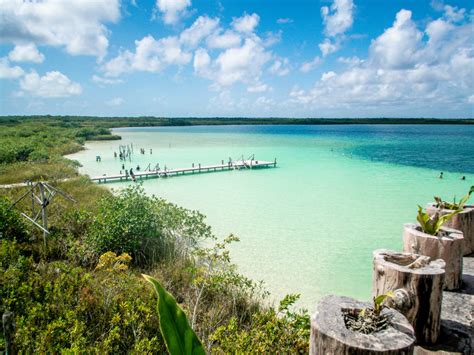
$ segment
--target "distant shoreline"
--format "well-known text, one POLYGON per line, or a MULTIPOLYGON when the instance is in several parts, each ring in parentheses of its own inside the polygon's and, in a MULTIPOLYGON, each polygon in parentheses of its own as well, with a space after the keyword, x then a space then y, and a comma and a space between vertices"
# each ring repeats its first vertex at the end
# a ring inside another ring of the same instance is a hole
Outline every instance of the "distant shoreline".
POLYGON ((60 121, 64 123, 73 122, 86 124, 88 123, 109 128, 132 127, 171 126, 238 125, 359 125, 363 124, 386 125, 429 125, 474 125, 474 118, 463 119, 421 118, 271 118, 213 117, 207 118, 189 117, 185 118, 159 117, 112 117, 78 116, 64 116, 36 115, 34 116, 0 116, 0 125, 7 124, 16 124, 23 121, 47 120, 60 121))

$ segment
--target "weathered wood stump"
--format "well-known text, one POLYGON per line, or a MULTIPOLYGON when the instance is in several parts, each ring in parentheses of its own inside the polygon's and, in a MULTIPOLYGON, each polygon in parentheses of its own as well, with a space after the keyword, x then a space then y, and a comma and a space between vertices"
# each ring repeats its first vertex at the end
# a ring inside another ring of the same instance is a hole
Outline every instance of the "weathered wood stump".
POLYGON ((404 253, 386 250, 374 250, 373 293, 374 297, 391 291, 395 291, 395 296, 387 303, 402 313, 414 328, 417 343, 432 344, 437 341, 440 331, 440 321, 442 298, 442 293, 445 271, 445 262, 441 259, 433 260, 429 257, 416 254, 404 253))
POLYGON ((412 327, 404 316, 396 310, 389 309, 385 309, 381 312, 391 318, 391 324, 387 329, 369 334, 364 334, 348 329, 345 324, 344 319, 343 312, 350 310, 360 310, 371 306, 370 303, 361 302, 348 297, 338 296, 328 296, 318 303, 317 309, 311 318, 310 355, 344 354, 352 354, 356 355, 361 354, 367 355, 374 354, 385 354, 389 355, 402 354, 413 354, 415 338, 414 332, 412 327))
POLYGON ((445 227, 442 228, 438 236, 435 236, 424 233, 417 224, 410 223, 404 224, 403 243, 403 251, 410 253, 428 256, 433 259, 442 259, 446 262, 445 269, 445 274, 444 289, 449 290, 457 289, 461 286, 462 268, 462 253, 463 237, 460 231, 445 227))
MULTIPOLYGON (((465 206, 463 211, 454 216, 448 221, 445 224, 446 227, 462 231, 464 239, 463 244, 463 256, 468 255, 474 252, 474 206, 465 206)), ((431 216, 435 214, 438 210, 434 203, 429 203, 426 208, 427 213, 431 216)), ((454 210, 444 209, 439 210, 440 215, 448 214, 454 212, 454 210)))

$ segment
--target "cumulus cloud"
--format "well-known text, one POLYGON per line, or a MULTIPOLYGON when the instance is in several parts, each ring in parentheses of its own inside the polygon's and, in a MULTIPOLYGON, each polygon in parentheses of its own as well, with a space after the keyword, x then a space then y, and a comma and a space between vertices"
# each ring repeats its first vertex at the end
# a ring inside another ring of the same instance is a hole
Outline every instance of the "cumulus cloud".
POLYGON ((21 62, 25 62, 42 63, 44 60, 44 55, 38 51, 37 47, 31 43, 29 44, 20 44, 16 45, 12 51, 10 51, 8 56, 11 61, 21 62))
POLYGON ((401 69, 410 67, 420 59, 419 57, 421 54, 420 48, 422 45, 421 41, 423 34, 417 28, 411 18, 412 14, 409 10, 401 10, 396 15, 396 19, 392 26, 388 29, 380 36, 372 42, 370 49, 372 53, 372 58, 380 66, 384 68, 397 69, 401 69))
POLYGON ((4 57, 0 59, 0 79, 15 79, 21 77, 24 73, 23 69, 21 67, 17 66, 11 66, 8 60, 8 58, 4 57))
POLYGON ((175 24, 179 21, 181 17, 185 15, 189 6, 191 6, 191 0, 156 0, 156 10, 162 13, 163 22, 167 24, 175 24))
POLYGON ((189 63, 192 57, 191 53, 184 51, 178 37, 174 36, 167 37, 157 40, 153 36, 149 35, 139 40, 135 41, 135 52, 127 50, 122 52, 117 56, 106 63, 102 66, 102 70, 107 77, 116 77, 122 74, 135 71, 158 72, 170 65, 183 65, 189 63))
POLYGON ((273 57, 274 62, 269 71, 273 74, 283 76, 289 72, 289 63, 288 59, 277 58, 266 48, 270 45, 267 34, 263 39, 254 32, 260 19, 257 14, 245 14, 238 18, 234 18, 229 28, 225 29, 221 25, 219 19, 206 16, 199 16, 191 26, 183 30, 180 35, 155 39, 151 34, 135 42, 135 50, 122 50, 118 55, 102 65, 101 69, 107 79, 135 71, 158 72, 171 65, 186 65, 192 61, 194 72, 197 76, 206 78, 212 81, 212 88, 221 90, 236 83, 242 83, 247 86, 249 92, 259 92, 270 89, 261 79, 264 67, 273 57))
POLYGON ((118 21, 120 17, 120 5, 119 0, 69 1, 63 1, 47 0, 35 2, 16 0, 0 0, 0 41, 4 43, 12 43, 17 44, 30 43, 55 46, 64 46, 68 53, 74 55, 92 55, 101 58, 107 53, 109 31, 105 28, 105 23, 118 21))
POLYGON ((218 55, 218 57, 212 62, 207 52, 200 51, 198 55, 198 60, 195 59, 195 70, 196 74, 206 77, 214 81, 218 87, 226 87, 232 85, 237 82, 241 82, 253 87, 257 84, 260 84, 260 78, 262 74, 262 68, 271 58, 271 54, 265 50, 258 37, 250 37, 245 39, 244 43, 240 46, 227 49, 218 55))
POLYGON ((352 0, 334 0, 330 8, 326 6, 321 7, 321 13, 325 27, 325 31, 326 35, 332 37, 342 34, 346 31, 352 26, 353 22, 353 15, 354 5, 352 0))
POLYGON ((323 57, 325 57, 330 54, 336 52, 340 47, 339 43, 335 42, 332 42, 330 39, 326 38, 323 42, 318 45, 322 53, 323 57))
POLYGON ((467 23, 455 24, 445 17, 433 20, 420 30, 412 20, 410 11, 402 10, 397 13, 393 25, 372 41, 367 59, 351 58, 338 60, 349 65, 348 69, 338 72, 325 72, 310 91, 295 87, 290 93, 291 99, 299 104, 313 105, 319 109, 326 108, 349 107, 360 112, 375 106, 381 114, 385 108, 392 114, 398 110, 407 109, 414 115, 419 111, 426 113, 428 109, 436 112, 436 107, 446 109, 454 109, 462 103, 467 103, 473 91, 472 69, 474 65, 474 45, 471 19, 467 23))
POLYGON ((36 71, 33 70, 25 75, 20 81, 20 87, 23 91, 35 96, 49 98, 67 97, 81 94, 82 90, 81 85, 72 81, 65 75, 58 71, 53 71, 47 72, 44 76, 40 76, 36 71))
POLYGON ((183 31, 180 36, 180 42, 185 45, 192 47, 197 46, 203 39, 208 37, 218 29, 219 25, 219 20, 210 18, 206 16, 200 16, 191 26, 183 31))
POLYGON ((245 33, 249 33, 253 32, 258 25, 260 18, 255 12, 251 15, 245 14, 244 16, 237 18, 233 19, 232 25, 235 30, 239 32, 245 33))
POLYGON ((346 31, 351 28, 353 21, 353 12, 355 7, 352 0, 334 0, 330 8, 326 6, 321 7, 321 15, 325 26, 324 31, 327 37, 318 45, 324 57, 339 50, 341 42, 346 31))
POLYGON ((301 66, 299 70, 305 73, 312 71, 315 68, 322 62, 321 58, 319 56, 315 56, 312 60, 304 62, 301 66))
POLYGON ((207 46, 210 48, 217 48, 224 49, 238 46, 241 44, 242 40, 241 36, 232 30, 228 30, 223 33, 217 33, 211 36, 207 40, 207 46))
POLYGON ((270 66, 269 71, 271 74, 279 76, 285 76, 290 73, 289 63, 289 59, 287 58, 276 58, 272 66, 270 66))

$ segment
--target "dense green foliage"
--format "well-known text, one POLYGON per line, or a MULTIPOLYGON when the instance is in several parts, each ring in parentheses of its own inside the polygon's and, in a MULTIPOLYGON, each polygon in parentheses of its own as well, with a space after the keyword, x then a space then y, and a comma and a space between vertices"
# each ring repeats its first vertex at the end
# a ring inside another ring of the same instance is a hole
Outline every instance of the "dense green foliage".
MULTIPOLYGON (((303 312, 292 313, 287 308, 276 311, 265 303, 266 294, 261 285, 239 274, 229 258, 228 244, 239 240, 232 235, 217 243, 202 214, 184 209, 158 198, 146 196, 139 185, 113 193, 77 174, 77 163, 64 159, 62 155, 79 150, 86 139, 118 139, 108 131, 112 126, 150 124, 189 124, 185 121, 153 118, 127 119, 100 119, 45 116, 28 118, 0 117, 0 184, 45 179, 74 197, 76 204, 58 197, 48 206, 49 234, 45 245, 40 231, 26 222, 17 211, 32 214, 31 201, 25 200, 12 207, 12 202, 25 193, 27 187, 19 186, 0 190, 0 315, 9 310, 14 313, 16 326, 13 340, 18 351, 24 353, 161 353, 167 351, 160 331, 155 296, 142 277, 142 272, 151 275, 172 294, 188 319, 192 328, 208 352, 308 352, 309 317, 303 312), (240 337, 246 340, 238 345, 240 337)), ((4 345, 3 333, 0 331, 0 353, 4 345)))
POLYGON ((19 241, 24 241, 27 237, 26 231, 26 227, 20 215, 16 210, 11 207, 11 202, 7 199, 3 197, 0 197, 0 239, 6 239, 11 240, 15 239, 19 241))

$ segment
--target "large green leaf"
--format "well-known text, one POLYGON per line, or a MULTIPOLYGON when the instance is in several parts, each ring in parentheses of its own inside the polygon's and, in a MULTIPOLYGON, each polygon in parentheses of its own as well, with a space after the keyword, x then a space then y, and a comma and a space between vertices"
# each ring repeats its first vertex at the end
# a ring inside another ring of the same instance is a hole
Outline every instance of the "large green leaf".
POLYGON ((144 279, 153 285, 158 296, 158 301, 157 306, 160 322, 160 329, 168 351, 172 355, 185 355, 189 354, 200 355, 206 355, 201 342, 192 329, 185 314, 175 301, 174 297, 163 288, 157 280, 150 276, 143 274, 144 279))

